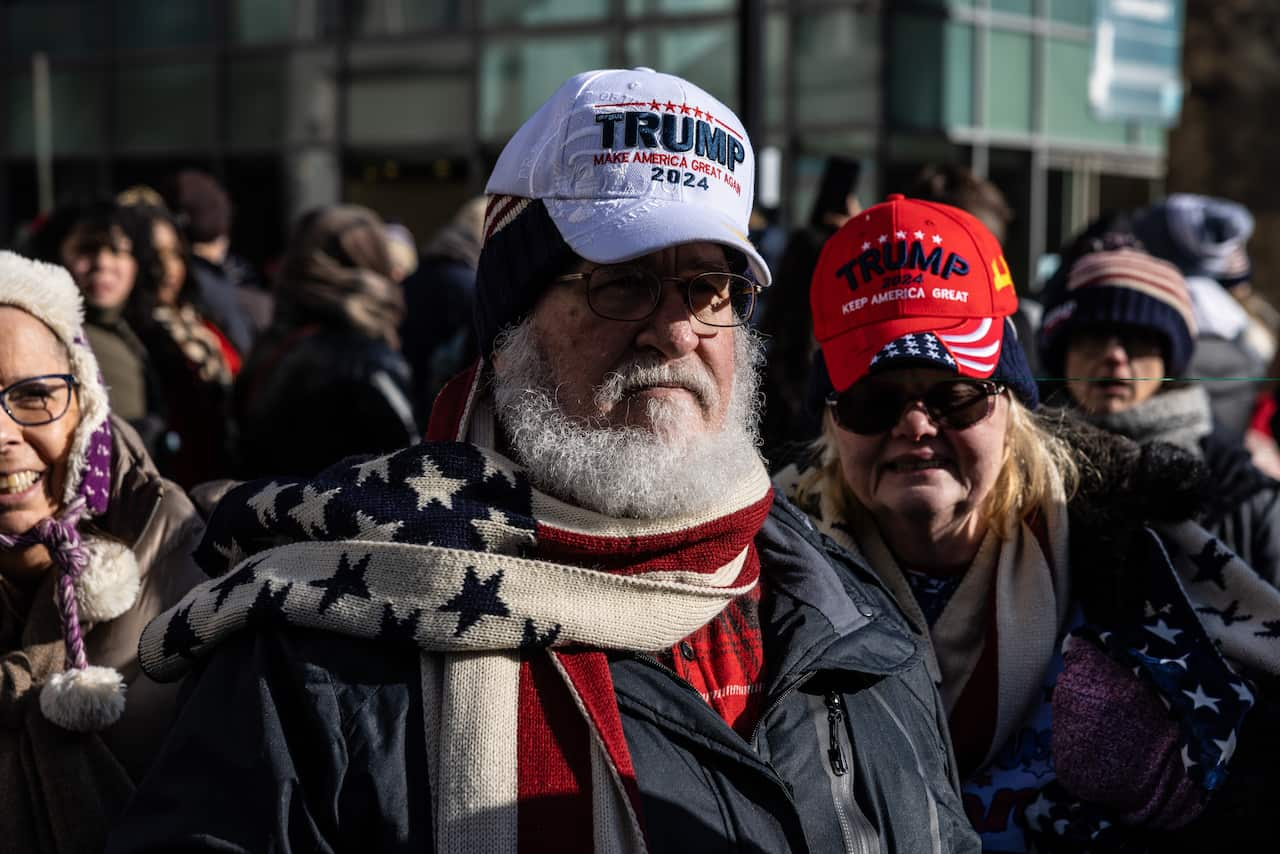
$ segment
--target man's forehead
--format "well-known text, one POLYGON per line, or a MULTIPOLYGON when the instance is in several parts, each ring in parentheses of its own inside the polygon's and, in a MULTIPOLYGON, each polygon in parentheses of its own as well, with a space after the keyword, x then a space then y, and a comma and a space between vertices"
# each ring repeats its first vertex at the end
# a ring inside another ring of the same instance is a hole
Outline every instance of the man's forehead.
MULTIPOLYGON (((701 267, 709 269, 727 269, 729 265, 728 255, 722 245, 711 242, 691 242, 668 247, 617 264, 632 264, 640 266, 666 266, 676 262, 682 267, 701 267)), ((586 270, 601 266, 614 266, 598 264, 579 257, 574 265, 575 269, 586 270)))

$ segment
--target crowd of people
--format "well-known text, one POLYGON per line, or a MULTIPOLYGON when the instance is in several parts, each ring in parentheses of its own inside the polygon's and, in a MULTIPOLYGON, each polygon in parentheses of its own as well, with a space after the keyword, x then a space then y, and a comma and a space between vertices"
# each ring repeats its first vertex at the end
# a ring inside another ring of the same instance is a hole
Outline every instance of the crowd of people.
POLYGON ((426 243, 365 207, 334 204, 301 217, 269 278, 233 253, 231 199, 210 175, 186 169, 162 184, 64 203, 0 258, 0 779, 0 848, 30 852, 317 851, 1167 852, 1254 848, 1270 836, 1269 795, 1280 773, 1280 486, 1270 389, 1238 379, 1269 374, 1280 317, 1251 287, 1249 212, 1227 200, 1185 195, 1099 218, 1066 244, 1037 304, 1020 299, 1001 243, 1015 214, 996 187, 956 165, 929 166, 905 192, 862 207, 855 160, 830 160, 811 217, 781 252, 750 240, 755 153, 734 112, 689 81, 641 68, 574 75, 511 138, 484 189, 426 243))

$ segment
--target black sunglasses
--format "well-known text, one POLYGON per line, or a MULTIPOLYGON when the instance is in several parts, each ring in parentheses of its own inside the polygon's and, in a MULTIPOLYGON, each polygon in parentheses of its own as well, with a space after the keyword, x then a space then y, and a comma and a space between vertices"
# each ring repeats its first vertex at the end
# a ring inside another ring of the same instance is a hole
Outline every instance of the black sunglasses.
POLYGON ((921 393, 910 393, 887 383, 859 382, 838 395, 828 395, 827 404, 838 426, 855 433, 869 435, 884 432, 893 428, 908 405, 918 400, 922 403, 929 418, 938 427, 944 429, 963 430, 987 418, 993 411, 995 397, 1003 391, 1004 385, 993 381, 969 379, 939 381, 921 393))

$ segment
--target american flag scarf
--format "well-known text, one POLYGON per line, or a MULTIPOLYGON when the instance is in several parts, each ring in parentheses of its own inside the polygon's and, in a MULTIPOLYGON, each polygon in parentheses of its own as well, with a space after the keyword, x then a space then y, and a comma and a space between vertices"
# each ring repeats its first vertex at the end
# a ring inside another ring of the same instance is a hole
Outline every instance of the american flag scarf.
POLYGON ((338 464, 314 478, 258 481, 238 486, 218 505, 196 557, 211 578, 146 627, 140 642, 140 664, 157 681, 176 680, 228 635, 248 626, 273 623, 315 628, 420 647, 424 715, 436 845, 439 852, 646 851, 638 791, 605 652, 649 653, 667 649, 710 621, 733 599, 753 589, 760 571, 753 540, 767 515, 773 494, 763 465, 724 505, 698 517, 641 521, 604 517, 535 490, 519 467, 492 450, 492 416, 479 401, 479 369, 455 379, 436 405, 429 437, 464 441, 430 441, 384 457, 338 464))

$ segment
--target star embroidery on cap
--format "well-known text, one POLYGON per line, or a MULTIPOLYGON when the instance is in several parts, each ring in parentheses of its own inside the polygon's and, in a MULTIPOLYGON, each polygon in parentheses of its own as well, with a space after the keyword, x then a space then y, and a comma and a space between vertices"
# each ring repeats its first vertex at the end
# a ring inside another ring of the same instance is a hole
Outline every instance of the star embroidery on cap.
POLYGON ((925 234, 921 230, 917 230, 913 232, 913 237, 918 240, 923 240, 925 234))
POLYGON ((687 103, 682 103, 680 106, 681 113, 685 115, 689 115, 691 111, 687 103))
POLYGON ((907 235, 905 231, 901 230, 895 231, 895 237, 898 239, 906 239, 907 235))
POLYGON ((881 235, 878 237, 878 241, 881 245, 885 243, 889 240, 888 235, 881 235))
POLYGON ((714 123, 714 119, 712 115, 709 111, 705 111, 704 113, 706 120, 710 123, 714 123))
POLYGON ((940 244, 944 241, 941 236, 937 234, 933 234, 931 239, 934 244, 940 244))
POLYGON ((695 107, 693 111, 694 116, 698 118, 702 118, 704 114, 701 108, 695 107))
POLYGON ((673 112, 677 109, 677 105, 670 101, 667 101, 665 107, 667 112, 673 112))
POLYGON ((868 241, 863 241, 861 248, 864 251, 871 249, 871 243, 868 241))
POLYGON ((657 100, 652 100, 649 105, 651 110, 656 111, 662 108, 662 104, 656 101, 657 100))

